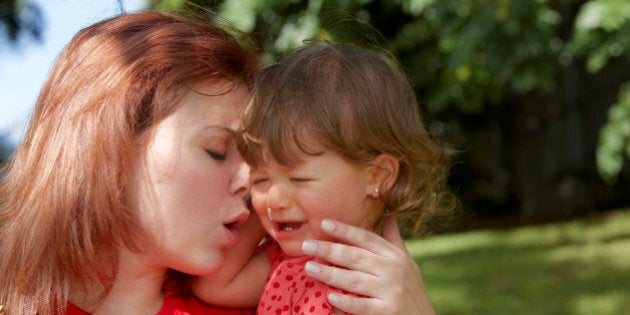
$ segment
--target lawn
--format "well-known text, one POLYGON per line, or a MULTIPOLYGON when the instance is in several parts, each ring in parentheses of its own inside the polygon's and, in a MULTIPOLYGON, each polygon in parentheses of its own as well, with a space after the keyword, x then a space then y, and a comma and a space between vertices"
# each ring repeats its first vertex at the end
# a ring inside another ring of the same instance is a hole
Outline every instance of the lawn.
POLYGON ((438 315, 460 315, 488 314, 585 315, 630 314, 630 211, 617 211, 595 219, 591 218, 564 223, 520 228, 504 231, 478 231, 434 236, 428 239, 407 241, 407 246, 421 268, 426 287, 438 315))

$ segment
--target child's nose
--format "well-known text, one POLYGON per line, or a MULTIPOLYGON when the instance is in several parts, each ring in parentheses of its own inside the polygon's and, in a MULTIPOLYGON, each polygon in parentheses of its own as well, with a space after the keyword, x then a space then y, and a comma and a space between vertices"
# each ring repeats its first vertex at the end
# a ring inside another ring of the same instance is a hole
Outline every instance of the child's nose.
POLYGON ((267 194, 267 203, 266 205, 269 211, 276 211, 288 209, 290 206, 290 195, 289 191, 285 188, 278 184, 274 184, 269 187, 267 194))

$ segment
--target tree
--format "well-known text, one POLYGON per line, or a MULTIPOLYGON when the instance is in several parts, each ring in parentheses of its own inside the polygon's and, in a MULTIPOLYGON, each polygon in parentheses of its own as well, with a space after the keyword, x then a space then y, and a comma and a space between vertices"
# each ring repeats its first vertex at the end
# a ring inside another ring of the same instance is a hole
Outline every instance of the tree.
MULTIPOLYGON (((249 0, 193 1, 214 9, 252 37, 263 48, 265 61, 272 62, 310 38, 349 41, 386 48, 398 58, 416 87, 421 106, 435 135, 451 142, 459 154, 453 169, 453 181, 467 207, 483 214, 514 211, 524 220, 565 217, 620 201, 620 197, 598 177, 594 161, 599 129, 608 119, 602 113, 615 102, 617 92, 624 82, 630 81, 630 72, 618 70, 630 64, 628 49, 630 45, 630 2, 611 0, 547 0, 533 1, 499 0, 476 1, 468 0, 312 0, 308 1, 288 0, 263 1, 249 0), (598 195, 592 191, 606 191, 598 195)), ((601 165, 617 165, 613 172, 619 172, 623 149, 630 153, 630 129, 627 118, 630 113, 630 88, 622 91, 607 123, 602 132, 599 159, 603 147, 609 154, 601 165)), ((155 7, 183 7, 183 1, 173 0, 167 1, 153 0, 150 4, 155 7)))
MULTIPOLYGON (((0 0, 0 42, 5 41, 11 45, 19 44, 20 40, 25 39, 41 40, 43 22, 41 10, 35 3, 27 0, 0 0)), ((6 162, 13 151, 13 146, 8 138, 7 134, 0 134, 0 166, 6 162)))
POLYGON ((13 147, 10 142, 8 138, 8 135, 4 134, 0 134, 0 167, 5 163, 8 161, 9 157, 13 151, 13 147))
MULTIPOLYGON (((617 60, 630 57, 630 2, 626 1, 604 0, 595 0, 584 4, 575 24, 575 35, 570 50, 572 54, 579 56, 587 56, 586 67, 589 72, 596 73, 603 71, 608 64, 613 63, 617 60)), ((599 173, 609 182, 614 182, 621 171, 624 163, 624 157, 630 156, 630 81, 620 86, 618 99, 608 112, 608 120, 600 131, 599 144, 597 151, 597 165, 599 173)))
POLYGON ((18 43, 21 38, 29 38, 37 40, 41 39, 43 24, 42 13, 38 6, 31 1, 25 0, 0 0, 0 28, 3 38, 10 43, 18 43))

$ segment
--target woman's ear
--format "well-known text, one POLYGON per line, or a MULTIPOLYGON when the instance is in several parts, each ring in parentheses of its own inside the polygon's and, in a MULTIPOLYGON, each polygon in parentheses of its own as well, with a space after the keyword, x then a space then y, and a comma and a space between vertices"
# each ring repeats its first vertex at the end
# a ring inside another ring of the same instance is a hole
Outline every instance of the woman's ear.
POLYGON ((399 160, 392 155, 383 153, 379 155, 370 162, 370 179, 367 194, 377 198, 380 192, 388 191, 394 184, 398 175, 399 169, 399 160))

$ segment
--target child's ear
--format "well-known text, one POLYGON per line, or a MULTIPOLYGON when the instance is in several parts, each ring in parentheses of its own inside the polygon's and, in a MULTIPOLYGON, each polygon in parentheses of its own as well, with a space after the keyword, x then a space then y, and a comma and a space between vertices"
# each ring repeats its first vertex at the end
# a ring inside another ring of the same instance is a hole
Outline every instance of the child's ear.
POLYGON ((399 169, 399 160, 392 155, 383 153, 379 155, 370 162, 370 179, 367 194, 377 198, 380 192, 388 191, 394 184, 398 175, 399 169))

